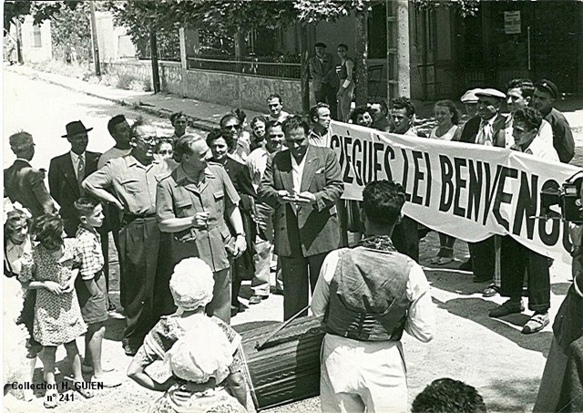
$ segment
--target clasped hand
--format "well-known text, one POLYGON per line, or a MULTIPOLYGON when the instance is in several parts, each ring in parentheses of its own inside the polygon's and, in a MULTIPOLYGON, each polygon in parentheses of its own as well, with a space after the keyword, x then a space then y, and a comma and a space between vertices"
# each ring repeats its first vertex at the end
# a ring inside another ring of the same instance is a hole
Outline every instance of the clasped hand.
POLYGON ((306 191, 299 193, 294 195, 285 190, 278 191, 278 195, 280 202, 287 203, 305 204, 310 203, 316 203, 316 197, 313 193, 306 191))

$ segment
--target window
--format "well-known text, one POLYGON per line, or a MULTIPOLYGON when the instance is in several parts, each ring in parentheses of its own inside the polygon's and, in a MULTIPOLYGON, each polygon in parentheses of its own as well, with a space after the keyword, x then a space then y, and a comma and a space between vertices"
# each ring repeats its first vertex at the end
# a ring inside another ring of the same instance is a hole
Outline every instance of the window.
POLYGON ((32 40, 32 47, 38 47, 38 48, 42 47, 41 29, 40 26, 36 25, 34 27, 33 25, 32 40))

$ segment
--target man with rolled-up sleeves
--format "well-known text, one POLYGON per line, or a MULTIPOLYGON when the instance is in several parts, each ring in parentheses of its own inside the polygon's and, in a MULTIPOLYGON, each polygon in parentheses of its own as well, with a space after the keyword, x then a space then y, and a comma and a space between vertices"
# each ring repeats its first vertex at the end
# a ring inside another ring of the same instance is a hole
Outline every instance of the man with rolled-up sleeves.
POLYGON ((132 150, 129 155, 111 160, 83 181, 83 189, 107 203, 113 204, 120 212, 122 226, 119 233, 120 249, 120 300, 126 314, 126 325, 122 342, 126 355, 133 356, 142 344, 145 336, 172 302, 168 284, 169 280, 162 280, 168 273, 166 260, 160 258, 165 256, 163 249, 168 245, 167 235, 161 233, 156 222, 156 189, 158 182, 171 173, 172 165, 165 160, 153 158, 157 135, 155 128, 138 119, 131 128, 131 142, 132 150))
POLYGON ((336 204, 344 190, 340 165, 334 152, 328 148, 312 146, 308 144, 309 125, 298 116, 294 116, 285 120, 282 126, 288 150, 279 152, 269 160, 258 192, 260 200, 275 208, 275 252, 281 260, 284 286, 284 319, 288 320, 298 313, 307 314, 303 309, 308 306, 308 284, 314 290, 324 258, 331 251, 339 247, 339 231, 336 204))

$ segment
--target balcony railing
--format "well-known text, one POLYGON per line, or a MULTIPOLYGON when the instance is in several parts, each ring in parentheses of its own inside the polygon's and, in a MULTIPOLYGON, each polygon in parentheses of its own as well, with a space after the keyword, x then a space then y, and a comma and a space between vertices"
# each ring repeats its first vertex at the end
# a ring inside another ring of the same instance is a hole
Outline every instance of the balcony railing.
POLYGON ((261 76, 285 79, 301 79, 301 63, 295 63, 263 62, 255 60, 249 60, 241 61, 204 58, 187 58, 189 69, 197 69, 248 74, 261 76))

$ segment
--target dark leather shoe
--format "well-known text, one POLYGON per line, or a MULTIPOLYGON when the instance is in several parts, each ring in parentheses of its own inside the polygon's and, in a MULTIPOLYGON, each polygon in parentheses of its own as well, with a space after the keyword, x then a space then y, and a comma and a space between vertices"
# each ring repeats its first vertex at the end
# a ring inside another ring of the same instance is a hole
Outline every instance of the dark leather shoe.
POLYGON ((521 301, 513 301, 509 300, 504 303, 493 309, 489 312, 489 316, 494 318, 503 317, 515 313, 520 313, 524 310, 524 306, 521 301))
POLYGON ((123 344, 123 348, 126 355, 132 357, 137 353, 138 350, 139 349, 135 347, 128 344, 123 344))

